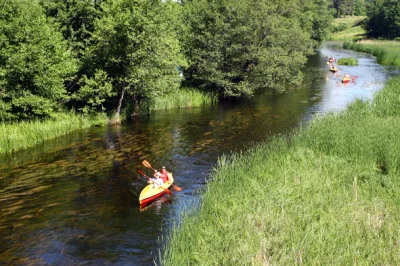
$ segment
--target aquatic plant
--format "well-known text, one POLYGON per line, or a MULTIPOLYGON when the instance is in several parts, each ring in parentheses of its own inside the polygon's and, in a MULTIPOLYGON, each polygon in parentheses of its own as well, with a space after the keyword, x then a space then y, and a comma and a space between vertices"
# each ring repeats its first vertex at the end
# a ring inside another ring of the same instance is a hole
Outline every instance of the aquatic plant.
POLYGON ((337 64, 340 65, 344 65, 357 66, 358 64, 358 60, 355 58, 340 58, 339 60, 338 58, 337 64))

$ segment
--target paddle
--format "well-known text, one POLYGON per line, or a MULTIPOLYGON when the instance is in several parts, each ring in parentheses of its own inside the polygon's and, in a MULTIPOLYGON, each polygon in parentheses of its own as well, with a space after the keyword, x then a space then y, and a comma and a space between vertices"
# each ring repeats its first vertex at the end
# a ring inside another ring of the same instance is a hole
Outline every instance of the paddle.
MULTIPOLYGON (((146 160, 145 159, 142 163, 144 166, 153 170, 155 171, 157 170, 153 168, 150 163, 146 160)), ((177 191, 182 191, 182 188, 173 184, 172 183, 173 188, 177 191)))
MULTIPOLYGON (((151 180, 151 178, 146 175, 139 169, 137 169, 137 172, 142 175, 144 176, 149 180, 151 180)), ((168 195, 172 195, 172 192, 167 188, 159 187, 162 188, 166 191, 168 195)))

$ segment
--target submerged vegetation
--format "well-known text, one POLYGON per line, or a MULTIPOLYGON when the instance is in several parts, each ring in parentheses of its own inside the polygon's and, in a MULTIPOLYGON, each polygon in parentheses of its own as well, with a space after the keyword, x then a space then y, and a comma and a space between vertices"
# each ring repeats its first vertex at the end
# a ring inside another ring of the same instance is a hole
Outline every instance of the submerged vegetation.
MULTIPOLYGON (((16 123, 0 123, 0 154, 11 153, 23 149, 34 146, 43 142, 75 131, 84 129, 94 125, 106 125, 114 118, 110 118, 104 113, 99 113, 95 115, 87 115, 71 113, 59 113, 53 115, 52 119, 23 121, 16 123)), ((198 107, 205 104, 211 104, 217 102, 217 96, 194 89, 179 89, 174 92, 157 98, 152 102, 147 105, 143 103, 141 113, 148 113, 152 111, 175 108, 198 107)), ((122 110, 124 119, 128 119, 131 112, 127 109, 122 110)))
POLYGON ((243 153, 221 158, 219 164, 202 196, 198 210, 183 214, 184 220, 172 230, 161 259, 163 265, 255 265, 276 264, 280 265, 313 264, 327 265, 333 263, 339 265, 362 264, 385 264, 396 265, 400 263, 397 243, 400 238, 398 227, 400 217, 398 212, 400 197, 397 192, 400 188, 400 160, 398 154, 399 147, 400 117, 399 109, 400 78, 389 81, 386 87, 369 102, 356 101, 345 112, 328 114, 315 120, 289 137, 279 137, 243 153))
POLYGON ((358 64, 358 60, 355 58, 340 58, 339 60, 338 58, 337 64, 340 65, 344 65, 357 66, 358 64))

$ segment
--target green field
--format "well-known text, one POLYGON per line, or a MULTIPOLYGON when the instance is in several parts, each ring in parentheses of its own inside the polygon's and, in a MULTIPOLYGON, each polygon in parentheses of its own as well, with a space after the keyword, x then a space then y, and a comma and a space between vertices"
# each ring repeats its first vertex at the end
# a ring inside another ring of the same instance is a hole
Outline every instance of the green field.
POLYGON ((365 31, 362 27, 362 21, 367 17, 361 16, 349 16, 347 17, 333 19, 331 30, 334 31, 339 30, 339 31, 332 33, 331 34, 329 38, 331 40, 337 40, 348 41, 359 40, 365 38, 365 31))

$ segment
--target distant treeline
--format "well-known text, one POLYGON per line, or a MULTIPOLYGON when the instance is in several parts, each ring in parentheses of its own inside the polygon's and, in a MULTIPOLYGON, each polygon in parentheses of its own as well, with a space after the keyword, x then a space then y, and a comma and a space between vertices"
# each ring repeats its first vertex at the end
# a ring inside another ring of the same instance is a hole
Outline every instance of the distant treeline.
POLYGON ((400 1, 390 0, 373 0, 368 6, 367 10, 367 14, 368 18, 365 25, 365 28, 367 32, 367 37, 371 38, 400 39, 400 1))
POLYGON ((400 38, 400 1, 396 0, 330 0, 329 8, 334 11, 333 12, 336 17, 351 15, 362 16, 367 16, 366 20, 362 23, 367 33, 367 37, 370 38, 396 39, 400 38))
POLYGON ((336 18, 337 17, 345 16, 349 15, 362 16, 366 15, 366 7, 368 3, 374 1, 372 0, 330 0, 331 5, 329 6, 334 9, 336 18))
POLYGON ((87 114, 102 112, 113 113, 118 120, 121 108, 130 107, 132 113, 138 112, 139 104, 175 91, 183 83, 217 93, 221 97, 235 97, 250 96, 258 89, 285 91, 285 84, 298 83, 301 79, 300 67, 306 62, 307 58, 325 37, 330 24, 331 13, 328 7, 331 1, 325 0, 214 0, 183 0, 179 2, 171 1, 151 0, 0 0, 0 122, 48 118, 58 112, 73 110, 87 114))

